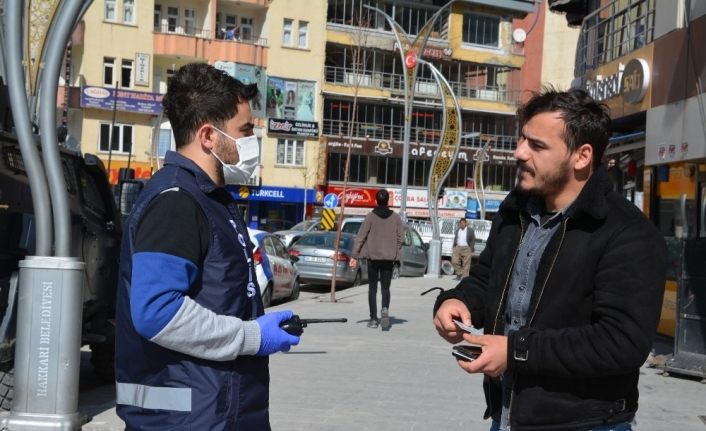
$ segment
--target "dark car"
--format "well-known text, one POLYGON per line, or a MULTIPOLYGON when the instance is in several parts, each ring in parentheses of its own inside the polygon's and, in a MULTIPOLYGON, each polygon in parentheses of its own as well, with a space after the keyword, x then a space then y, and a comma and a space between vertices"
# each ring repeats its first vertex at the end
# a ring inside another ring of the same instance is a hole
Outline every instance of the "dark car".
POLYGON ((334 264, 336 268, 336 277, 338 285, 357 286, 367 279, 367 265, 364 259, 359 260, 352 257, 352 253, 355 235, 348 233, 341 233, 337 255, 335 249, 337 232, 325 232, 310 232, 302 235, 289 249, 289 254, 299 259, 295 264, 298 270, 301 283, 320 284, 329 284, 332 280, 334 264))
MULTIPOLYGON (((400 252, 400 260, 393 270, 393 278, 397 278, 401 276, 423 276, 426 272, 428 262, 427 257, 427 253, 428 245, 423 242, 421 236, 409 225, 404 225, 403 243, 400 252)), ((341 231, 346 233, 357 234, 364 220, 364 217, 351 217, 343 220, 341 231)))

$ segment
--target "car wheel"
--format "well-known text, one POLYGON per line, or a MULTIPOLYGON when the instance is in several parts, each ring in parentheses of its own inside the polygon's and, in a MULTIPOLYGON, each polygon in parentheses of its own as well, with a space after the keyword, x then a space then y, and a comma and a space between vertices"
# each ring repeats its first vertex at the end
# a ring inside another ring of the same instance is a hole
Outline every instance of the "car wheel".
POLYGON ((298 299, 300 292, 300 283, 298 277, 294 282, 292 288, 292 292, 290 296, 290 300, 294 300, 298 299))
POLYGON ((394 264, 392 272, 392 279, 396 279, 400 278, 401 274, 401 264, 396 264, 398 263, 394 264))
POLYGON ((272 287, 271 283, 269 284, 268 284, 264 292, 263 291, 262 297, 263 307, 266 308, 270 306, 272 301, 272 287))
POLYGON ((6 364, 2 364, 0 367, 0 411, 10 411, 12 407, 14 395, 14 361, 6 364))

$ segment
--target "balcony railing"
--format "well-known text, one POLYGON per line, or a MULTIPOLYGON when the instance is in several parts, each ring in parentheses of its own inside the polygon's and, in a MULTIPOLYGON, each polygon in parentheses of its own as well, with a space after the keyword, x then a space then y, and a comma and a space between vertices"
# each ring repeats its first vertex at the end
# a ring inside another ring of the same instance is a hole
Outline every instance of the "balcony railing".
MULTIPOLYGON (((395 74, 384 72, 368 72, 354 73, 353 69, 331 66, 325 66, 325 79, 327 83, 387 90, 394 92, 404 92, 404 76, 400 74, 395 74)), ((471 85, 465 82, 450 81, 451 89, 457 97, 470 99, 485 100, 514 104, 519 102, 520 90, 509 90, 503 86, 489 86, 471 85)), ((426 78, 417 78, 415 84, 415 92, 421 97, 440 98, 439 90, 436 81, 426 78)))
POLYGON ((637 49, 653 42, 653 38, 655 22, 655 0, 613 0, 591 13, 584 19, 579 38, 576 56, 575 77, 583 76, 586 72, 613 61, 637 49))
MULTIPOLYGON (((374 123, 358 122, 353 124, 352 137, 360 139, 366 138, 376 140, 394 140, 399 142, 403 141, 404 133, 404 126, 374 123)), ((441 131, 436 129, 421 127, 412 127, 410 135, 412 142, 417 142, 427 144, 438 144, 440 139, 441 131)), ((343 120, 323 119, 322 135, 333 136, 349 136, 351 121, 343 120)), ((496 139, 493 148, 500 150, 514 151, 516 147, 517 136, 506 135, 483 134, 496 139)), ((461 138, 461 146, 474 148, 481 147, 486 142, 481 142, 479 137, 461 138)))
POLYGON ((215 31, 208 29, 203 29, 190 26, 177 25, 165 24, 154 27, 154 33, 170 34, 193 37, 205 39, 214 39, 230 41, 250 44, 267 47, 267 39, 265 38, 253 36, 247 37, 235 36, 231 39, 226 39, 226 34, 219 31, 215 31))

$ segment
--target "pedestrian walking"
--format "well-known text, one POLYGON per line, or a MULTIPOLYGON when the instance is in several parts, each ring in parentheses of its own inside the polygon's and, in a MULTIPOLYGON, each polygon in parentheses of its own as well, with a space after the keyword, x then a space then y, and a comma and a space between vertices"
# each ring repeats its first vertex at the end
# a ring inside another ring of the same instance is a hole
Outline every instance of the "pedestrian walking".
POLYGON ((471 265, 472 253, 475 243, 475 235, 473 229, 467 225, 467 221, 465 218, 461 218, 454 237, 452 253, 452 263, 457 280, 468 276, 471 265))
POLYGON ((469 373, 483 373, 487 404, 485 416, 493 419, 491 430, 630 430, 638 407, 638 371, 650 352, 660 314, 666 271, 666 245, 660 233, 636 206, 614 190, 601 160, 610 136, 611 124, 607 107, 592 100, 584 90, 558 91, 547 89, 531 98, 518 112, 521 130, 514 156, 517 160, 518 182, 494 217, 488 243, 469 275, 454 289, 440 294, 434 307, 434 323, 439 334, 452 344, 464 340, 482 346, 482 353, 474 361, 459 361, 459 366, 469 373), (484 329, 484 335, 464 334, 451 319, 484 329))
POLYGON ((399 215, 388 208, 389 196, 388 190, 382 189, 376 193, 376 201, 377 205, 365 218, 355 239, 353 254, 355 258, 368 258, 368 279, 369 289, 368 296, 370 319, 367 326, 371 328, 376 328, 380 325, 386 332, 390 327, 389 309, 390 303, 390 286, 394 265, 399 261, 404 231, 403 223, 399 215), (381 319, 377 315, 377 287, 379 279, 382 300, 381 319))
POLYGON ((265 314, 254 268, 252 249, 247 230, 233 198, 223 186, 247 180, 259 162, 259 148, 248 103, 258 92, 254 85, 248 86, 207 64, 193 63, 182 67, 171 80, 162 103, 176 140, 176 152, 167 152, 164 167, 153 176, 139 196, 125 227, 122 245, 116 313, 116 410, 128 430, 269 430, 269 385, 268 354, 287 350, 300 340, 279 328, 279 324, 292 316, 291 310, 265 314))

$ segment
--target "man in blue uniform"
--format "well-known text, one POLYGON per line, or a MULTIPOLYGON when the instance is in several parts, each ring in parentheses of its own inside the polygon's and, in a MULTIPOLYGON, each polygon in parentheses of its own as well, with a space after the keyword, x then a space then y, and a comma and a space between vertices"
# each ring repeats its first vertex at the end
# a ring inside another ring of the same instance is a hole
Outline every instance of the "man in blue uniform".
POLYGON ((288 350, 300 340, 280 329, 279 324, 292 316, 291 310, 264 314, 247 230, 233 199, 225 189, 224 184, 245 182, 259 162, 259 146, 254 134, 249 102, 257 93, 256 86, 248 86, 207 64, 194 63, 182 67, 171 80, 162 104, 173 130, 177 151, 166 154, 164 167, 156 173, 139 196, 127 223, 123 239, 117 303, 116 344, 117 412, 130 430, 269 430, 268 403, 268 354, 288 350))

